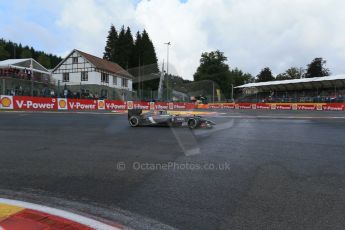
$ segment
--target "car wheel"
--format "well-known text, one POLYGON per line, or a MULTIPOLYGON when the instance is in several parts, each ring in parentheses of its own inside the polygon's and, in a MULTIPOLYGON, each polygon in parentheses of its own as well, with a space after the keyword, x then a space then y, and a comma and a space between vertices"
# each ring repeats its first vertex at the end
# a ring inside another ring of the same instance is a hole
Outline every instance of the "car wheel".
POLYGON ((197 128, 198 123, 196 119, 192 118, 188 120, 188 126, 190 129, 194 129, 197 128))
POLYGON ((133 116, 129 118, 129 124, 133 127, 138 127, 140 123, 139 118, 138 116, 133 116))

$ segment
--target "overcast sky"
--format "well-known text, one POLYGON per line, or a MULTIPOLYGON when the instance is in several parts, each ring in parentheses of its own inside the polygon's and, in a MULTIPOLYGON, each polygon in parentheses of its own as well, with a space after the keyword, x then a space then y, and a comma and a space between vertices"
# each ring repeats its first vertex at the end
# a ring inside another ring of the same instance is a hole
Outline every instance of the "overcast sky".
POLYGON ((37 0, 33 1, 25 0, 0 0, 0 37, 27 45, 31 45, 37 49, 63 56, 75 48, 88 52, 101 57, 103 52, 108 29, 112 23, 118 28, 123 25, 131 27, 134 35, 137 30, 146 29, 151 37, 155 46, 159 61, 166 59, 166 47, 164 43, 168 41, 172 43, 170 55, 171 70, 185 78, 191 79, 199 63, 201 53, 218 49, 224 52, 231 68, 237 67, 256 76, 263 67, 269 66, 275 74, 282 72, 291 66, 304 67, 315 57, 323 57, 328 61, 327 65, 333 74, 340 74, 345 73, 345 1, 341 0, 163 0, 63 0, 53 1, 37 0))

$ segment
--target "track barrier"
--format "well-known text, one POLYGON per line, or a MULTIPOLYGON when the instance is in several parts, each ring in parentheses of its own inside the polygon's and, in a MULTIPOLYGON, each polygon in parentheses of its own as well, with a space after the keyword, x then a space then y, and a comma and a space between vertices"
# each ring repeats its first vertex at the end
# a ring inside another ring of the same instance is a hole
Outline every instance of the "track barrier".
POLYGON ((155 102, 133 101, 107 100, 80 99, 58 98, 35 97, 19 96, 14 96, 0 95, 0 109, 5 110, 25 110, 34 111, 39 110, 43 111, 72 110, 85 111, 110 110, 118 110, 137 109, 150 110, 154 109, 159 110, 181 110, 204 109, 237 109, 270 110, 308 110, 345 111, 345 103, 220 103, 198 104, 183 102, 155 102))

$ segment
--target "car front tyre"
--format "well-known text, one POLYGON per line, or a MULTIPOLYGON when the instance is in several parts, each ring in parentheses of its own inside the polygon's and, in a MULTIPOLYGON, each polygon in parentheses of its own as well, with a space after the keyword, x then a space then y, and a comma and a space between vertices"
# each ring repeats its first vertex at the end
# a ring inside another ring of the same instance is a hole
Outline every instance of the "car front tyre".
POLYGON ((193 118, 192 118, 188 120, 188 126, 190 129, 194 129, 197 128, 198 124, 197 120, 193 118))

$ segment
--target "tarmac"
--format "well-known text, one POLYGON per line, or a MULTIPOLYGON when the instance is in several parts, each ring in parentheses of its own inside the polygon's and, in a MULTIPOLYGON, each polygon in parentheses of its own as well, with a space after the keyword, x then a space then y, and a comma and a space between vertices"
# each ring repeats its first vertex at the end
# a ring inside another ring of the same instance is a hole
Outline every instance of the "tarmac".
POLYGON ((18 200, 55 208, 93 219, 102 223, 106 221, 134 229, 323 229, 344 229, 345 191, 345 140, 345 112, 316 111, 216 110, 204 115, 218 123, 213 129, 190 130, 186 128, 130 128, 125 114, 118 113, 0 112, 0 197, 12 200, 18 200))

